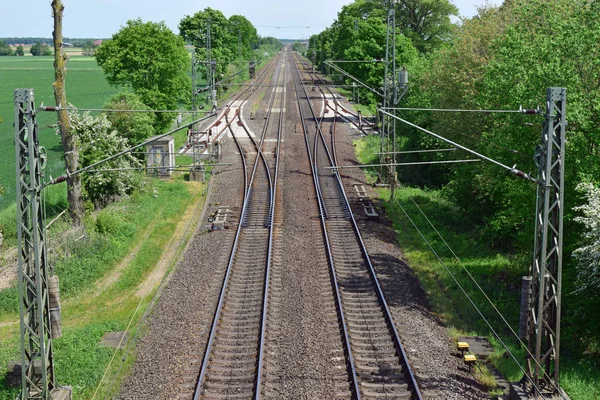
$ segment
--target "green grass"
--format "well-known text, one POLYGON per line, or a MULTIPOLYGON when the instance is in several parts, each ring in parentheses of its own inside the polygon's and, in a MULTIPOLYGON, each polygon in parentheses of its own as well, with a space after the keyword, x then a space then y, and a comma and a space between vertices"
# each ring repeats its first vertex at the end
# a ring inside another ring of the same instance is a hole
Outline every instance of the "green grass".
MULTIPOLYGON (((14 117, 14 88, 33 88, 35 92, 35 103, 37 107, 42 103, 49 105, 55 104, 52 84, 54 80, 53 57, 0 57, 0 117, 4 122, 0 124, 0 183, 5 189, 5 194, 0 197, 0 210, 4 209, 15 202, 15 162, 14 131, 12 124, 14 117)), ((97 65, 93 57, 74 56, 69 59, 67 67, 66 83, 67 97, 68 101, 78 107, 85 108, 101 108, 106 98, 117 92, 117 89, 109 86, 101 69, 97 65)), ((60 139, 49 125, 56 123, 56 113, 39 113, 37 117, 41 145, 45 146, 48 151, 49 160, 46 174, 56 177, 63 172, 62 151, 60 139)))
MULTIPOLYGON (((124 330, 134 314, 140 300, 135 294, 139 285, 157 264, 171 239, 179 222, 187 207, 200 196, 201 187, 194 183, 184 183, 180 175, 173 181, 148 179, 140 192, 118 203, 113 204, 91 216, 86 217, 86 239, 71 244, 69 250, 71 257, 66 257, 61 253, 50 258, 55 272, 60 276, 62 305, 63 337, 55 341, 55 364, 58 382, 73 386, 75 399, 91 398, 114 352, 99 345, 100 339, 106 332, 124 330), (127 257, 127 262, 113 283, 99 290, 97 284, 127 257), (128 253, 137 246, 139 251, 132 255, 128 253), (169 207, 163 207, 168 201, 169 207)), ((4 377, 7 361, 19 359, 18 324, 10 323, 18 321, 18 308, 16 288, 0 291, 0 321, 5 325, 0 325, 0 400, 13 398, 16 392, 5 387, 4 377)), ((134 317, 130 338, 135 334, 136 324, 151 300, 146 297, 134 317)), ((103 387, 109 386, 124 354, 119 353, 103 387)), ((129 354, 124 371, 132 364, 135 354, 129 354)), ((57 231, 69 226, 58 223, 57 231)))
MULTIPOLYGON (((482 232, 484 228, 473 224, 463 216, 459 209, 446 199, 440 191, 405 187, 396 191, 394 203, 389 201, 390 193, 389 189, 379 189, 379 195, 384 201, 387 215, 392 219, 397 235, 397 240, 409 264, 418 277, 432 304, 434 311, 447 327, 450 335, 455 338, 460 335, 481 335, 489 337, 496 350, 490 359, 499 371, 510 381, 519 381, 522 376, 522 371, 497 340, 459 287, 461 285, 522 365, 526 354, 505 324, 469 277, 465 269, 471 274, 506 319, 514 331, 518 333, 519 306, 521 277, 527 274, 529 267, 528 255, 499 254, 484 241, 482 232), (461 262, 455 259, 440 237, 431 226, 423 214, 427 217, 458 256, 461 262), (411 219, 443 261, 438 259, 414 226, 411 219), (451 275, 457 279, 458 285, 451 275)), ((600 392, 600 363, 597 351, 580 354, 571 353, 573 342, 581 339, 562 336, 561 385, 574 400, 588 400, 597 399, 600 392)), ((359 160, 363 163, 372 162, 373 150, 379 145, 375 139, 367 138, 355 143, 359 160)), ((568 311, 568 304, 563 304, 564 309, 568 311)))

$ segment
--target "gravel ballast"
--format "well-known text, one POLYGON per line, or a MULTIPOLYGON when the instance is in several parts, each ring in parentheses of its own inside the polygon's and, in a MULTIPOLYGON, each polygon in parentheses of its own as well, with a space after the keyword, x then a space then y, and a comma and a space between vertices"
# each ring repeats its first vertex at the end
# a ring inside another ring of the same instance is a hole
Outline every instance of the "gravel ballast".
MULTIPOLYGON (((291 75, 292 66, 289 62, 286 92, 285 117, 281 158, 273 260, 271 275, 262 389, 264 399, 332 399, 348 394, 347 375, 342 344, 312 178, 291 75)), ((191 399, 202 361, 242 205, 243 176, 237 147, 232 138, 224 141, 222 162, 234 164, 230 167, 219 167, 214 174, 205 217, 152 310, 136 348, 136 360, 121 387, 118 399, 191 399), (207 218, 220 206, 228 206, 231 210, 227 229, 209 231, 207 218)), ((343 171, 344 185, 413 370, 427 399, 485 399, 490 397, 463 364, 442 322, 436 317, 417 278, 403 259, 391 222, 383 216, 372 218, 366 216, 353 184, 362 184, 376 206, 375 193, 357 168, 343 171)), ((357 164, 353 142, 361 134, 346 123, 340 123, 337 130, 337 151, 339 165, 357 164)), ((249 118, 254 103, 250 102, 244 108, 244 119, 254 133, 260 135, 264 122, 264 114, 272 88, 267 88, 254 119, 249 118)), ((310 94, 317 98, 319 91, 310 94)))

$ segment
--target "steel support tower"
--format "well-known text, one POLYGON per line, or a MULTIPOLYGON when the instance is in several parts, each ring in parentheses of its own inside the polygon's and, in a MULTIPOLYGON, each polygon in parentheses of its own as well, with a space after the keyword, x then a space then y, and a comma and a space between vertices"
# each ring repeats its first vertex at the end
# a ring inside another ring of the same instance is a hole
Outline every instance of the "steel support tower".
MULTIPOLYGON (((196 56, 196 50, 195 47, 192 56, 192 94, 191 98, 192 118, 193 122, 198 119, 198 112, 197 114, 198 106, 198 95, 197 78, 197 74, 198 62, 196 56)), ((197 124, 193 124, 191 128, 192 132, 197 132, 197 124)))
POLYGON ((210 16, 207 20, 206 48, 207 66, 207 84, 209 91, 211 102, 211 106, 214 112, 216 110, 217 102, 216 96, 215 77, 216 61, 212 59, 211 29, 211 21, 210 16))
POLYGON ((535 394, 539 388, 544 394, 559 394, 559 361, 563 243, 564 183, 565 159, 566 101, 566 88, 548 88, 547 93, 547 106, 541 144, 537 152, 537 159, 539 167, 539 183, 537 195, 534 252, 532 267, 532 284, 531 305, 529 309, 527 334, 529 353, 535 357, 527 356, 527 374, 522 380, 526 393, 535 394), (538 389, 532 386, 534 382, 538 389))
MULTIPOLYGON (((385 67, 383 85, 383 98, 382 107, 386 110, 392 105, 397 97, 396 64, 396 31, 395 8, 394 9, 395 0, 385 0, 385 4, 387 11, 386 57, 385 58, 385 67)), ((396 125, 393 118, 384 114, 382 118, 381 143, 380 147, 381 157, 381 164, 390 164, 388 171, 388 178, 392 190, 391 195, 393 200, 395 184, 395 167, 389 157, 391 152, 396 152, 396 125)), ((382 176, 384 176, 383 170, 384 166, 382 169, 382 176)), ((395 161, 395 153, 393 156, 395 161)))
POLYGON ((15 131, 17 207, 18 269, 20 308, 20 319, 22 399, 51 399, 51 392, 56 386, 53 361, 53 346, 51 336, 50 308, 48 290, 48 266, 41 192, 42 188, 42 171, 45 161, 45 153, 39 145, 37 126, 35 120, 34 89, 16 89, 14 93, 15 111, 15 131))

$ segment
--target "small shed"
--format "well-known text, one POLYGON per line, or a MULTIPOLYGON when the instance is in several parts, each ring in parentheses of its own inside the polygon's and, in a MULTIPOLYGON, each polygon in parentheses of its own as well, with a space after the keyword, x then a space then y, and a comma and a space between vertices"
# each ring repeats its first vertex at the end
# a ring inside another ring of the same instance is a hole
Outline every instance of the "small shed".
MULTIPOLYGON (((175 165, 175 161, 174 138, 170 136, 164 136, 151 142, 146 145, 147 159, 147 172, 149 175, 170 176, 172 172, 172 169, 175 165)), ((150 140, 160 137, 156 136, 148 139, 150 140)))

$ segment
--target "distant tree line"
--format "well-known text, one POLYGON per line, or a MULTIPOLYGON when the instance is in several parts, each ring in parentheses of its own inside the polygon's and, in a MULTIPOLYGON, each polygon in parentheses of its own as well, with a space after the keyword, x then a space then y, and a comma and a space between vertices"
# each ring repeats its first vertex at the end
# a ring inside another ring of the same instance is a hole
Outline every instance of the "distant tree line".
POLYGON ((95 50, 97 46, 94 42, 94 41, 90 39, 91 40, 87 40, 80 46, 82 49, 82 55, 87 56, 92 56, 95 54, 95 50))
POLYGON ((0 41, 0 56, 10 56, 14 55, 14 53, 11 47, 5 42, 1 40, 0 41))
MULTIPOLYGON (((9 44, 16 44, 31 45, 35 44, 39 42, 44 43, 51 46, 53 42, 52 38, 30 37, 6 37, 4 38, 0 38, 0 40, 5 42, 9 44)), ((82 47, 85 42, 90 41, 94 41, 102 38, 65 38, 63 42, 72 44, 75 47, 82 47)))
POLYGON ((23 56, 24 54, 24 49, 22 45, 17 46, 17 48, 13 50, 14 49, 5 42, 6 41, 0 40, 0 56, 23 56))

